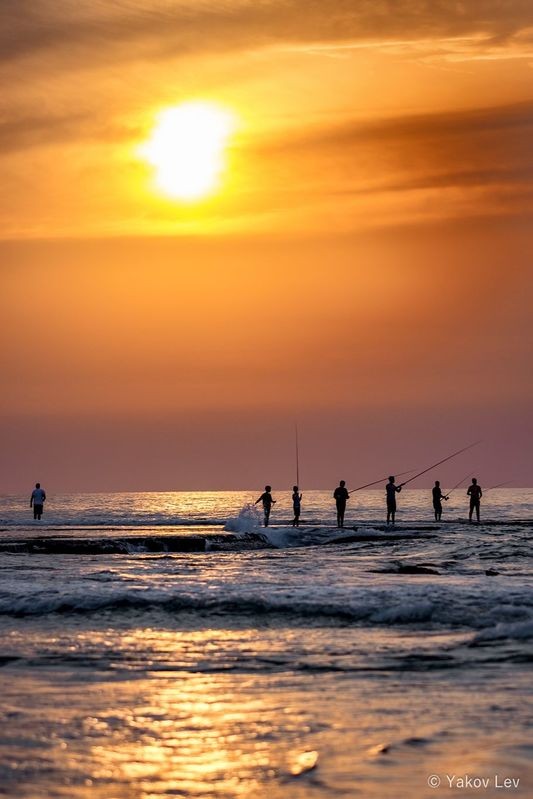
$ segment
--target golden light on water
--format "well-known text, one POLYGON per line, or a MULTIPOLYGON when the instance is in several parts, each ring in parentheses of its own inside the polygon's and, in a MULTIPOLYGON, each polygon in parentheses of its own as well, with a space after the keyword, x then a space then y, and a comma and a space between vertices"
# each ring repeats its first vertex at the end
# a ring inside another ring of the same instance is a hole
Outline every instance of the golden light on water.
POLYGON ((150 139, 139 148, 139 153, 155 170, 155 182, 158 189, 169 196, 187 202, 198 200, 218 190, 225 165, 225 151, 231 134, 235 127, 235 116, 229 111, 212 103, 195 101, 162 110, 159 115, 150 139))

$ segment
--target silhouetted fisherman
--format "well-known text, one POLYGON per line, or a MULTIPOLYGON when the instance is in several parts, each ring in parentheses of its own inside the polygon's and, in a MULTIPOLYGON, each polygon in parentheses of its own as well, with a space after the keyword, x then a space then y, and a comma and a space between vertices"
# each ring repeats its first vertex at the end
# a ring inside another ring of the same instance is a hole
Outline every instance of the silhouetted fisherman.
POLYGON ((442 514, 442 501, 443 499, 447 501, 448 497, 443 494, 440 487, 440 481, 437 480, 432 490, 432 497, 433 505, 435 516, 435 521, 440 521, 442 514))
POLYGON ((302 496, 297 485, 293 487, 292 499, 293 503, 294 518, 291 526, 299 527, 299 522, 301 510, 301 504, 302 496))
POLYGON ((40 483, 36 483, 35 488, 32 492, 30 499, 30 509, 33 505, 33 512, 35 520, 40 520, 43 512, 44 504, 46 499, 46 495, 45 490, 41 488, 40 483))
POLYGON ((271 492, 272 489, 271 486, 267 485, 263 494, 258 498, 254 504, 259 504, 257 503, 262 502, 264 514, 264 526, 268 528, 270 514, 272 505, 276 502, 272 497, 271 492))
POLYGON ((396 504, 396 493, 399 493, 402 489, 403 484, 395 486, 395 476, 390 476, 389 481, 386 485, 387 522, 388 525, 392 521, 393 526, 395 522, 395 515, 397 507, 396 504))
POLYGON ((467 491, 467 496, 470 496, 469 520, 471 523, 474 509, 476 513, 477 522, 479 525, 480 519, 480 502, 482 495, 482 489, 478 484, 476 478, 472 478, 472 482, 467 491))
POLYGON ((333 496, 336 502, 337 518, 337 527, 342 528, 344 527, 344 518, 346 507, 346 503, 349 498, 349 493, 345 486, 345 481, 341 479, 339 486, 335 489, 333 496))

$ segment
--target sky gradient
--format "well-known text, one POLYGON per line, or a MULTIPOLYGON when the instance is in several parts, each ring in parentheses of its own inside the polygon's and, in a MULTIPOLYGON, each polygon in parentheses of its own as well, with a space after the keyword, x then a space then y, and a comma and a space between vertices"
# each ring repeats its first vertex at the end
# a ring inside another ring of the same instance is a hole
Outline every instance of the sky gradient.
POLYGON ((383 2, 199 2, 62 2, 7 0, 2 4, 0 149, 0 223, 2 364, 0 479, 2 492, 23 491, 38 479, 52 490, 148 490, 285 487, 294 480, 293 422, 299 420, 303 486, 326 487, 343 478, 355 485, 395 470, 425 465, 477 439, 481 447, 418 483, 427 486, 435 476, 454 484, 470 466, 484 485, 512 480, 514 485, 533 485, 532 437, 533 163, 533 10, 530 2, 383 2), (161 111, 198 98, 228 109, 237 119, 220 190, 201 202, 183 204, 155 190, 152 171, 138 153, 161 111))

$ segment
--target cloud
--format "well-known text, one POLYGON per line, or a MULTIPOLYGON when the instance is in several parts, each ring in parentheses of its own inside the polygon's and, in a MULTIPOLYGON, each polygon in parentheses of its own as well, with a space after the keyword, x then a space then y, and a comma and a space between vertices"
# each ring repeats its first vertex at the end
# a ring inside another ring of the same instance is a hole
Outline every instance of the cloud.
POLYGON ((2 7, 4 23, 0 37, 1 60, 5 62, 38 53, 52 52, 65 64, 83 66, 84 59, 89 58, 96 62, 122 50, 123 58, 132 59, 140 53, 153 55, 255 47, 265 44, 316 42, 326 44, 350 40, 357 41, 403 39, 412 40, 485 34, 491 38, 492 43, 501 45, 520 31, 533 25, 533 10, 529 0, 514 0, 505 4, 498 0, 464 3, 447 0, 341 0, 328 4, 320 0, 273 0, 262 2, 243 0, 204 2, 193 0, 166 2, 162 0, 128 0, 118 3, 64 0, 60 5, 54 0, 4 0, 2 7))
POLYGON ((36 115, 30 116, 14 117, 0 121, 0 150, 5 154, 37 146, 41 146, 49 144, 53 145, 78 138, 81 130, 87 127, 88 119, 85 115, 36 115))
POLYGON ((256 162, 269 164, 283 158, 290 161, 293 156, 309 167, 303 171, 310 180, 313 174, 318 175, 326 190, 333 194, 358 195, 395 192, 408 192, 427 189, 462 188, 468 190, 491 187, 498 188, 493 197, 478 197, 480 204, 499 202, 504 193, 509 198, 517 194, 527 200, 525 208, 531 208, 531 198, 533 171, 533 152, 530 145, 533 135, 533 103, 519 103, 482 109, 394 117, 372 121, 352 120, 287 137, 276 145, 265 145, 256 155, 256 162))

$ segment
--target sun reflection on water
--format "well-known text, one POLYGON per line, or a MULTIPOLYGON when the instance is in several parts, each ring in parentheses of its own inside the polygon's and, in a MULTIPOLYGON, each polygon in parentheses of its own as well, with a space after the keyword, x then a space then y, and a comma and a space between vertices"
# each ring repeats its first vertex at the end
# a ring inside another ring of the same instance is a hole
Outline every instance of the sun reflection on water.
POLYGON ((280 715, 280 708, 272 698, 245 694, 236 697, 225 676, 187 675, 177 672, 151 682, 154 703, 140 704, 109 719, 107 730, 105 717, 92 727, 93 734, 106 731, 107 744, 94 743, 90 755, 95 764, 93 778, 97 780, 108 779, 122 783, 134 782, 142 788, 144 798, 176 793, 182 795, 255 796, 261 785, 284 774, 296 774, 294 763, 303 762, 305 750, 300 741, 301 733, 309 730, 308 720, 299 712, 280 715), (297 749, 293 756, 286 752, 288 747, 297 749))

